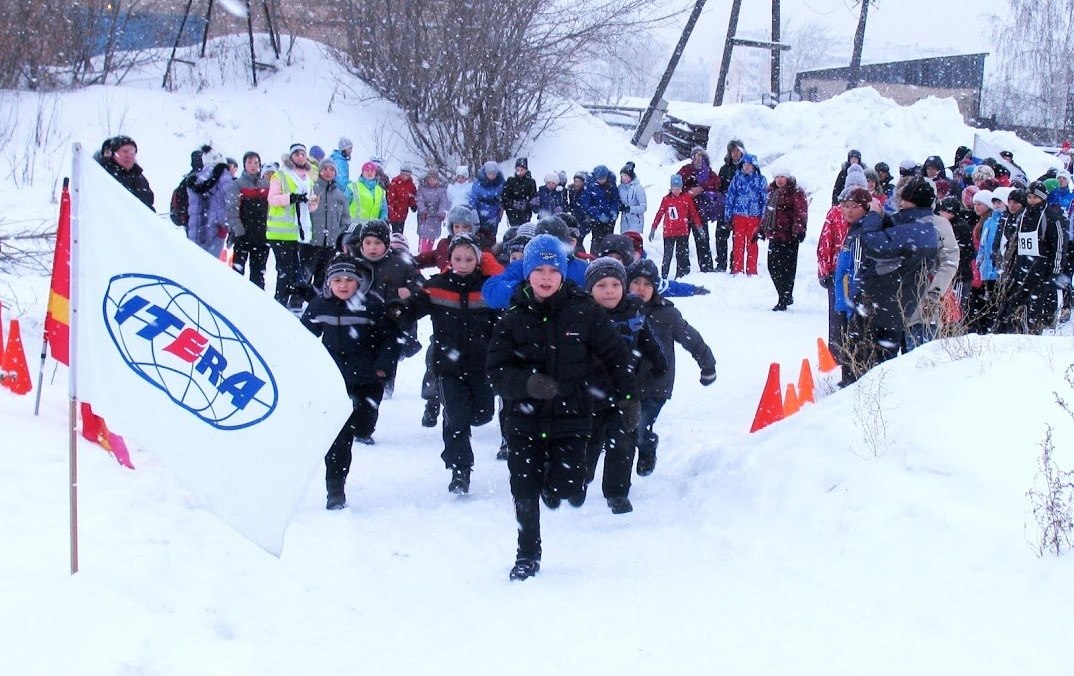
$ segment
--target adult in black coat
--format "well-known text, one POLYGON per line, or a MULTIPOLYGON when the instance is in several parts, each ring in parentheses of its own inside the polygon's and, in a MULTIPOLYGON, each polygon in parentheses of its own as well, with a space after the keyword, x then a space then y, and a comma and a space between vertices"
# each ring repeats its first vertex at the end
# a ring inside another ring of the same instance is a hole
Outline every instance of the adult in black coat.
POLYGON ((837 206, 840 202, 840 196, 844 190, 847 176, 847 170, 851 164, 857 164, 863 166, 861 152, 855 149, 851 149, 848 153, 846 162, 844 162, 834 184, 832 195, 832 206, 837 206))
POLYGON ((537 194, 537 185, 528 168, 528 159, 522 156, 515 163, 515 174, 506 180, 502 196, 502 201, 508 221, 510 226, 516 227, 531 220, 533 213, 531 202, 537 194))
POLYGON ((526 280, 516 288, 510 308, 496 325, 489 348, 487 365, 495 390, 504 400, 503 430, 509 449, 510 484, 519 526, 517 560, 510 578, 524 580, 539 571, 541 555, 539 496, 543 494, 550 509, 558 506, 560 498, 568 498, 580 492, 584 477, 584 457, 587 437, 592 433, 593 401, 589 391, 598 358, 609 369, 617 403, 637 414, 636 382, 630 367, 630 351, 602 309, 574 284, 565 280, 568 257, 563 244, 553 235, 540 234, 529 242, 523 256, 523 273, 526 280))
POLYGON ((110 155, 102 158, 101 163, 104 169, 133 195, 145 204, 150 210, 154 210, 154 194, 140 166, 136 161, 138 149, 134 140, 127 136, 116 136, 109 141, 110 155))

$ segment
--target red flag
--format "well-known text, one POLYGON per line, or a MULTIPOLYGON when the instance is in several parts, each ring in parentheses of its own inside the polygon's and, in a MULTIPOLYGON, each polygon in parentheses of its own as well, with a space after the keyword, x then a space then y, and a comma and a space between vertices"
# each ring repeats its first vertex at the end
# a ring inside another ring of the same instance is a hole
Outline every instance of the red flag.
MULTIPOLYGON (((70 367, 71 210, 70 194, 65 180, 61 199, 49 299, 44 328, 51 355, 57 361, 70 367)), ((89 403, 83 401, 80 406, 82 418, 82 437, 101 446, 112 454, 120 464, 134 470, 124 439, 109 430, 103 419, 93 413, 89 403)))

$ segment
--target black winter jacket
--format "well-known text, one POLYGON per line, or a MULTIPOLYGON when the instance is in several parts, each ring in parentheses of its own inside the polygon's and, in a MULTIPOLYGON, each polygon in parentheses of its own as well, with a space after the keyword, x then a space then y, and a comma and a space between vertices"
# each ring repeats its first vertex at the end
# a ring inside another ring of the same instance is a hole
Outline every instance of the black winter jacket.
MULTIPOLYGON (((667 374, 669 359, 666 354, 666 348, 657 337, 649 323, 643 307, 644 303, 636 296, 625 296, 616 308, 605 311, 625 343, 630 348, 629 369, 638 374, 642 364, 646 365, 651 372, 657 375, 667 374)), ((589 392, 594 398, 594 410, 602 410, 610 407, 619 400, 613 384, 613 365, 606 365, 598 358, 596 364, 597 369, 589 392)))
POLYGON ((103 161, 102 165, 108 173, 133 195, 145 204, 150 210, 154 210, 154 194, 139 164, 135 163, 130 170, 126 170, 112 158, 108 158, 103 161))
POLYGON ((373 272, 371 291, 387 301, 399 298, 398 290, 405 285, 412 293, 419 290, 424 281, 415 264, 409 254, 389 250, 385 256, 376 261, 371 261, 361 256, 359 248, 358 258, 373 272))
POLYGON ((668 360, 668 368, 664 374, 655 373, 646 361, 641 362, 638 372, 639 387, 642 399, 671 399, 675 378, 675 354, 674 343, 679 343, 689 352, 702 371, 715 369, 716 362, 712 351, 699 332, 686 321, 679 310, 668 300, 658 295, 654 295, 653 299, 642 307, 648 318, 648 324, 663 347, 668 360))
POLYGON ((531 202, 537 194, 537 186, 529 171, 523 176, 513 175, 507 178, 502 195, 502 203, 510 223, 528 222, 532 217, 532 206, 531 202))
POLYGON ((374 384, 380 381, 376 371, 383 371, 390 378, 394 373, 400 350, 399 330, 395 323, 385 318, 385 303, 378 294, 360 292, 346 301, 330 296, 318 295, 310 301, 301 318, 303 325, 315 335, 321 338, 323 344, 338 366, 350 393, 357 386, 374 384))
POLYGON ((423 291, 415 294, 406 302, 408 318, 416 320, 427 315, 431 317, 433 332, 432 373, 438 376, 462 377, 467 376, 485 377, 487 356, 494 326, 499 314, 485 304, 481 291, 487 277, 478 270, 468 275, 463 276, 448 272, 435 275, 425 285, 423 291))
POLYGON ((593 400, 589 392, 596 370, 596 358, 609 370, 616 399, 637 399, 635 375, 630 367, 630 351, 601 307, 572 282, 566 282, 553 296, 540 303, 535 299, 528 283, 520 284, 515 293, 511 307, 495 326, 486 364, 495 390, 504 400, 504 434, 552 438, 589 435, 592 431, 593 400), (560 393, 551 399, 539 400, 530 397, 526 390, 526 382, 535 372, 548 375, 556 381, 560 393))

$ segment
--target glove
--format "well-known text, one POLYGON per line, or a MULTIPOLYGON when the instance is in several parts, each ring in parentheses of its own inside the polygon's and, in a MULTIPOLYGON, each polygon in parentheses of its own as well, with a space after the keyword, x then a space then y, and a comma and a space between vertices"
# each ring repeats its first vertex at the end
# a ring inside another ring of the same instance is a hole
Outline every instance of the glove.
POLYGON ((826 275, 819 277, 818 281, 821 286, 826 289, 832 289, 834 283, 832 275, 826 275))
POLYGON ((648 236, 648 241, 650 242, 654 242, 656 233, 655 229, 651 230, 648 236))
POLYGON ((641 408, 640 401, 627 399, 619 401, 616 405, 622 414, 623 422, 623 431, 629 433, 635 432, 640 422, 641 408))
POLYGON ((796 239, 798 243, 802 243, 806 237, 806 233, 804 231, 795 234, 795 239, 796 239))
POLYGON ((920 311, 921 317, 930 323, 937 323, 939 319, 941 308, 941 295, 939 291, 934 290, 930 290, 920 304, 920 311))
POLYGON ((766 239, 765 233, 759 228, 753 235, 752 240, 755 242, 762 239, 766 239))
POLYGON ((387 303, 385 309, 385 317, 391 321, 398 321, 404 313, 406 309, 406 303, 403 301, 395 299, 387 303))
POLYGON ((701 286, 697 286, 694 291, 694 295, 708 295, 712 292, 705 287, 701 286))
POLYGON ((308 203, 308 198, 307 194, 303 193, 291 193, 289 196, 290 204, 308 203))
POLYGON ((707 369, 702 369, 700 376, 700 383, 704 386, 712 385, 716 380, 717 376, 715 368, 714 367, 707 369))
POLYGON ((551 377, 541 373, 534 373, 526 380, 525 389, 528 396, 535 399, 550 399, 556 396, 559 391, 556 381, 551 377))
POLYGON ((619 208, 620 211, 624 213, 628 213, 630 212, 630 208, 628 205, 622 204, 621 204, 619 208))

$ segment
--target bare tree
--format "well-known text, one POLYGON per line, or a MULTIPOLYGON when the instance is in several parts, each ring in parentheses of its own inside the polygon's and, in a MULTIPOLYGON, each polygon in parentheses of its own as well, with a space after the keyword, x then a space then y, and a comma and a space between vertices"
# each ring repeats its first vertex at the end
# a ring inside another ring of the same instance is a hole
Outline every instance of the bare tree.
POLYGON ((1041 2, 1034 0, 1009 0, 1003 16, 996 18, 993 39, 999 64, 995 80, 988 87, 989 107, 993 114, 1004 121, 1059 130, 1074 122, 1074 14, 1074 2, 1041 2))
POLYGON ((402 109, 416 148, 430 163, 446 168, 461 161, 475 167, 486 160, 510 158, 527 142, 537 138, 566 108, 565 100, 579 85, 578 66, 609 55, 614 45, 683 11, 681 5, 654 16, 649 0, 595 0, 584 7, 562 0, 475 0, 452 4, 426 0, 411 0, 403 4, 389 0, 348 0, 345 6, 348 31, 338 58, 351 72, 402 109))
POLYGON ((841 43, 829 27, 817 21, 808 21, 798 25, 786 19, 781 29, 782 41, 792 48, 783 54, 783 66, 781 76, 781 91, 789 91, 793 88, 796 75, 800 72, 830 65, 835 61, 839 52, 841 43))

